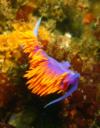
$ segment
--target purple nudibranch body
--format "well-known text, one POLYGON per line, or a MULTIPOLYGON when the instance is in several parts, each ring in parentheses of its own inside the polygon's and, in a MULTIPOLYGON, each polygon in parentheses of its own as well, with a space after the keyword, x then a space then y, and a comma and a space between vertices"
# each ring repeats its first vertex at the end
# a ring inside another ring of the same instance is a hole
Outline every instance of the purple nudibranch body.
MULTIPOLYGON (((70 67, 71 66, 69 62, 67 61, 59 62, 55 59, 47 55, 47 54, 41 47, 36 45, 33 49, 28 46, 26 48, 26 53, 30 53, 29 55, 29 59, 31 59, 30 64, 30 65, 29 69, 25 75, 25 76, 28 80, 27 84, 29 85, 28 88, 32 90, 32 93, 34 93, 38 95, 43 96, 51 94, 57 92, 59 93, 64 92, 64 95, 50 102, 43 107, 45 108, 62 100, 70 96, 73 92, 77 90, 78 86, 79 78, 80 78, 80 74, 71 70, 70 67), (32 55, 34 56, 31 56, 32 55)), ((41 22, 41 18, 40 18, 37 23, 34 30, 33 31, 33 36, 34 34, 37 39, 38 34, 38 30, 41 22)), ((35 41, 38 42, 38 41, 39 40, 35 41)))

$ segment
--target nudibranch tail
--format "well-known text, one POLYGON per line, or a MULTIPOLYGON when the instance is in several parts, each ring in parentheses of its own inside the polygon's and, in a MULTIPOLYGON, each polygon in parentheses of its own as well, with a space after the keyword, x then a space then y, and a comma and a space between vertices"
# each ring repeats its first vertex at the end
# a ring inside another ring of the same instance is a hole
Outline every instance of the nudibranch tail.
POLYGON ((34 30, 33 29, 33 33, 37 38, 38 34, 38 31, 41 21, 42 18, 40 18, 36 24, 34 30))

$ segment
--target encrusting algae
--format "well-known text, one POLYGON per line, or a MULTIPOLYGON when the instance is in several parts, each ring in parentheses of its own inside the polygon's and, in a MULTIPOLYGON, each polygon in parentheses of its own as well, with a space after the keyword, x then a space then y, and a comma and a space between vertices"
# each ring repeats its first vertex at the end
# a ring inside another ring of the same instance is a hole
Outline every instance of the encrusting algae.
MULTIPOLYGON (((0 67, 2 71, 6 73, 9 69, 10 68, 18 66, 16 64, 21 57, 22 59, 23 54, 22 56, 22 46, 26 44, 24 43, 27 43, 27 41, 25 41, 23 37, 25 35, 29 35, 27 36, 32 37, 33 35, 32 31, 34 26, 30 23, 26 23, 22 22, 24 23, 18 22, 20 23, 13 23, 12 27, 15 29, 11 32, 8 32, 0 35, 0 67)), ((50 41, 50 34, 45 28, 41 26, 39 30, 39 39, 41 40, 41 44, 44 48, 44 45, 50 41)))

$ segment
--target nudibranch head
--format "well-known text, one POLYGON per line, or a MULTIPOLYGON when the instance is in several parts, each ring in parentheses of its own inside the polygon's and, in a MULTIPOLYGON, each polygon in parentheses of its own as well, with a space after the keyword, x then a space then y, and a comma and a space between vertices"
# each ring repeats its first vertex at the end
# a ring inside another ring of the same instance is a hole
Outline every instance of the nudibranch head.
MULTIPOLYGON (((36 39, 31 42, 25 46, 25 48, 24 52, 29 54, 28 59, 29 57, 29 69, 24 76, 28 79, 27 83, 30 90, 32 90, 32 93, 42 96, 45 96, 54 93, 58 93, 58 94, 63 92, 65 94, 60 97, 59 98, 52 101, 45 106, 45 108, 50 105, 60 101, 66 98, 72 94, 77 88, 78 87, 78 83, 80 75, 78 73, 71 70, 70 71, 70 66, 71 66, 69 62, 64 62, 66 61, 60 62, 59 62, 53 58, 47 55, 47 54, 41 47, 38 42, 39 42, 38 39, 36 39), (34 45, 35 44, 37 45, 34 45)), ((33 32, 36 37, 37 37, 38 33, 38 29, 41 21, 41 19, 39 19, 33 32)))

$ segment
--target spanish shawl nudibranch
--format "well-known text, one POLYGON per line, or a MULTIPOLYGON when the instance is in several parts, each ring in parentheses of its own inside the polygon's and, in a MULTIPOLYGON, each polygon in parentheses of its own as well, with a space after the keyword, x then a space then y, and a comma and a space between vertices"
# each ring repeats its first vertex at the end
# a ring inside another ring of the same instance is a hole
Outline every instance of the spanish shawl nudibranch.
POLYGON ((39 42, 37 38, 38 33, 38 29, 40 25, 41 19, 39 19, 39 20, 37 23, 33 32, 33 37, 32 41, 30 38, 24 49, 24 52, 28 54, 29 62, 29 69, 24 76, 25 77, 28 79, 27 84, 28 84, 28 88, 32 90, 32 93, 42 96, 45 96, 56 92, 58 94, 64 92, 64 95, 60 97, 59 98, 52 101, 43 107, 45 108, 68 97, 69 96, 78 88, 78 83, 80 75, 78 73, 74 72, 68 68, 71 66, 69 62, 62 61, 64 62, 59 62, 53 58, 47 55, 45 51, 43 50, 39 44, 39 42))

